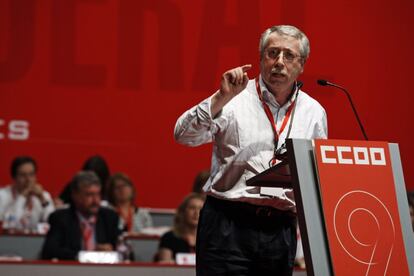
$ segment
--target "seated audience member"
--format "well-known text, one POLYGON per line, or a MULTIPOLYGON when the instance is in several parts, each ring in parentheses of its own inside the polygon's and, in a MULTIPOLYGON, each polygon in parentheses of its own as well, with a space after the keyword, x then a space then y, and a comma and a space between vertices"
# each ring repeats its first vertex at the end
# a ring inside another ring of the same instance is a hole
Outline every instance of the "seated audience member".
POLYGON ((174 221, 173 230, 164 234, 161 238, 158 251, 156 255, 155 259, 160 262, 172 263, 175 262, 175 257, 177 253, 195 253, 196 236, 199 216, 199 213, 204 203, 205 199, 204 195, 197 193, 192 193, 185 198, 178 208, 174 221))
POLYGON ((210 176, 210 171, 206 170, 204 170, 197 174, 197 175, 195 179, 194 180, 193 185, 192 192, 197 193, 204 193, 203 188, 210 176))
MULTIPOLYGON (((95 172, 99 179, 102 186, 101 193, 101 198, 106 199, 107 186, 107 182, 109 178, 110 174, 110 170, 108 165, 104 158, 98 155, 94 155, 96 156, 92 156, 85 161, 81 170, 84 171, 91 171, 95 172)), ((71 182, 66 184, 64 189, 59 196, 54 202, 60 202, 60 205, 67 204, 71 204, 71 182)))
POLYGON ((122 173, 117 173, 110 177, 108 184, 108 192, 107 197, 108 201, 116 210, 119 215, 125 231, 130 232, 140 232, 144 228, 153 226, 153 222, 148 210, 144 208, 139 208, 135 205, 136 191, 134 186, 132 182, 128 176, 122 173))
POLYGON ((37 181, 37 164, 33 158, 25 156, 21 156, 14 159, 11 166, 11 176, 13 180, 13 184, 7 186, 0 189, 0 220, 3 221, 3 226, 5 229, 24 230, 36 230, 38 222, 46 222, 50 213, 54 211, 53 203, 50 194, 43 189, 41 185, 37 181))
POLYGON ((120 234, 119 225, 119 217, 113 210, 100 205, 101 197, 101 187, 100 180, 94 172, 88 171, 82 171, 75 175, 71 185, 72 198, 73 204, 67 208, 58 210, 51 214, 49 218, 50 229, 46 237, 42 252, 42 258, 47 259, 55 258, 76 260, 79 250, 96 251, 114 251, 120 234))
POLYGON ((412 225, 413 229, 414 232, 414 191, 412 191, 407 193, 408 198, 409 208, 411 220, 412 225))

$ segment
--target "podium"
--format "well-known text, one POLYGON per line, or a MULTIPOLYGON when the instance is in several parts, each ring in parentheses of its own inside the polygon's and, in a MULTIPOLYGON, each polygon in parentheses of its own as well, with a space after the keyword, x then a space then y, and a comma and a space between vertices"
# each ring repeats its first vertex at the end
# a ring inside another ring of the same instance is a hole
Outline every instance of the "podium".
POLYGON ((307 275, 414 275, 414 233, 412 228, 398 145, 393 143, 364 141, 287 139, 287 159, 247 181, 247 185, 252 186, 286 188, 293 188, 306 265, 307 275))

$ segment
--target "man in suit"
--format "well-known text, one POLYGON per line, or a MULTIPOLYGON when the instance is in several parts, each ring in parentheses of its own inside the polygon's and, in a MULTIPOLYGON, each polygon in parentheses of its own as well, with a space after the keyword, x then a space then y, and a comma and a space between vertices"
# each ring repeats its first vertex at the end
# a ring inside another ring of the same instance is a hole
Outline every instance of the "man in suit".
POLYGON ((111 251, 115 250, 118 237, 120 233, 119 224, 119 217, 113 210, 100 206, 101 196, 101 184, 99 179, 95 173, 90 171, 80 171, 74 178, 71 185, 73 203, 69 208, 58 210, 50 215, 49 220, 50 228, 45 241, 42 252, 43 259, 50 259, 55 258, 59 259, 76 260, 79 251, 83 250, 96 251, 111 251))

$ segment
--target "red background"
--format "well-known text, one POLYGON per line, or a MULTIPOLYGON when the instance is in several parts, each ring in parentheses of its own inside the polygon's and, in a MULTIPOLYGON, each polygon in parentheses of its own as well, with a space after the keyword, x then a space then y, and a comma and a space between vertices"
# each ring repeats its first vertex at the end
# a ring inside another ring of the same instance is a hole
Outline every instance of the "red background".
POLYGON ((0 140, 0 186, 10 182, 9 171, 10 162, 18 154, 32 155, 39 163, 39 180, 53 195, 57 195, 87 157, 99 153, 107 159, 112 172, 122 171, 131 176, 138 189, 138 203, 145 206, 164 207, 175 207, 189 190, 198 171, 210 167, 211 145, 188 149, 173 142, 173 130, 176 119, 184 111, 208 96, 217 89, 221 72, 245 63, 252 63, 251 78, 258 73, 258 42, 260 33, 270 25, 293 24, 302 29, 311 40, 311 54, 301 79, 305 82, 304 90, 322 103, 328 112, 330 138, 363 139, 345 96, 332 88, 318 87, 314 82, 319 78, 325 78, 349 88, 370 139, 397 142, 400 146, 407 186, 414 188, 413 178, 414 148, 410 138, 413 114, 410 81, 414 56, 412 52, 413 0, 387 1, 274 0, 264 1, 122 0, 38 0, 0 0, 0 119, 6 123, 0 126, 0 131, 5 137, 0 140), (29 120, 30 138, 26 141, 14 141, 7 138, 9 120, 29 120))

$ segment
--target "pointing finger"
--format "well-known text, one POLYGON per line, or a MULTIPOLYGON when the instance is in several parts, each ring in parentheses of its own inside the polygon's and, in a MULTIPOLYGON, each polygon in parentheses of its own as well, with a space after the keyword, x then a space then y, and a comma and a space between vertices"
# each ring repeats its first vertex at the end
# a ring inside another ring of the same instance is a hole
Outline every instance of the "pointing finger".
POLYGON ((252 65, 251 64, 248 64, 241 66, 242 71, 245 72, 251 69, 252 67, 252 65))

